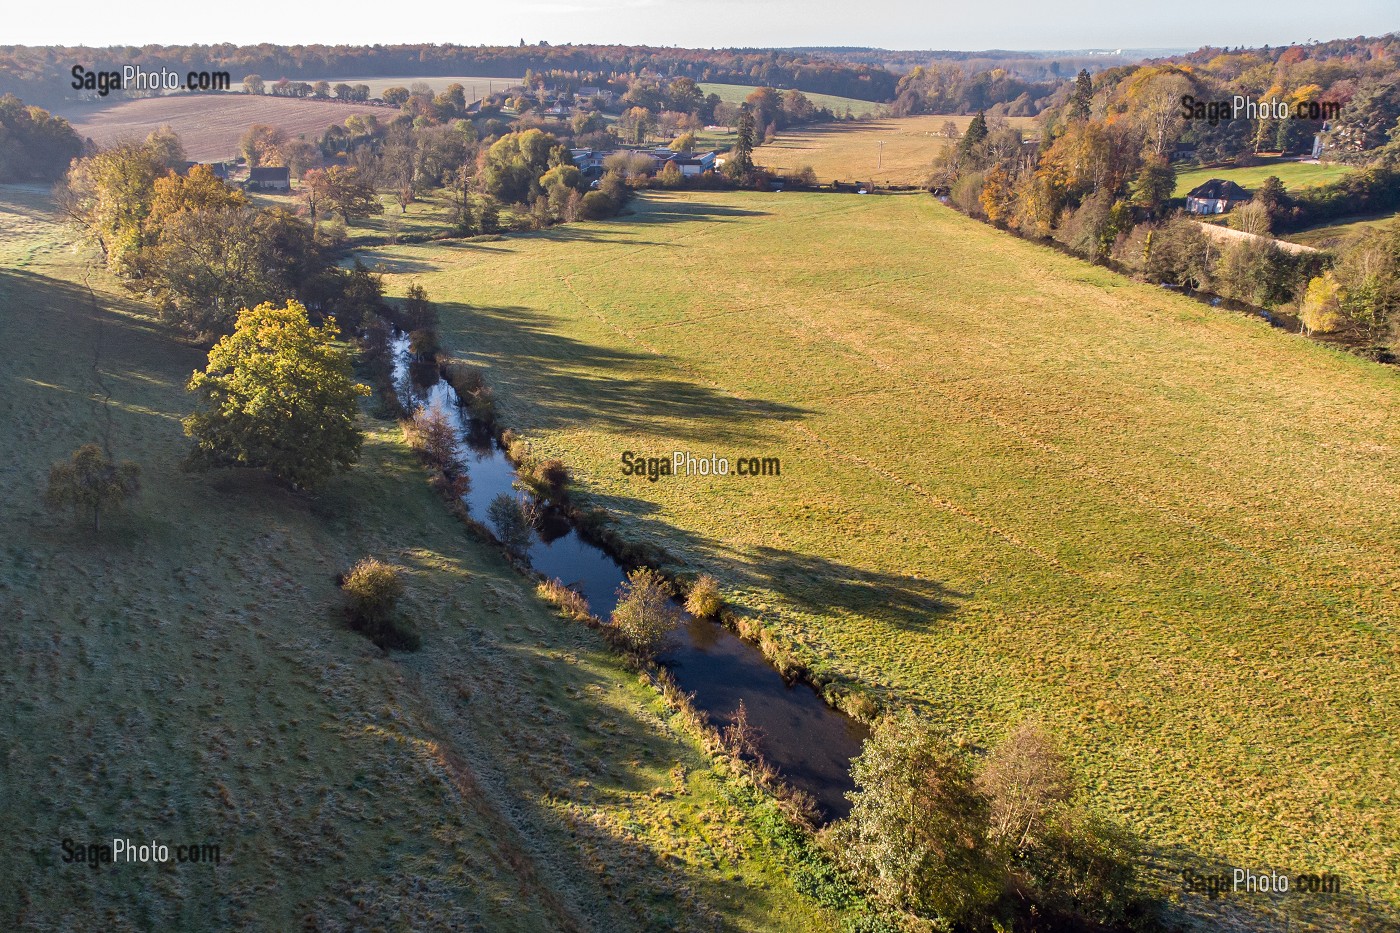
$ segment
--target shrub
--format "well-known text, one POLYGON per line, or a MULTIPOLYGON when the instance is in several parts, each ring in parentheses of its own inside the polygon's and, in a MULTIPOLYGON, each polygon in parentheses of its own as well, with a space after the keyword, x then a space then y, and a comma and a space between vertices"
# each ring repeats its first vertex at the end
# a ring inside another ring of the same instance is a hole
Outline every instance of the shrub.
POLYGON ((866 881, 878 901, 928 920, 978 927, 991 914, 1003 881, 986 845, 988 799, 976 788, 970 767, 955 749, 910 713, 880 722, 851 767, 857 789, 851 794, 852 814, 833 832, 838 850, 851 869, 866 881))
POLYGON ((831 830, 835 849, 868 884, 880 902, 923 918, 973 929, 1098 929, 1102 923, 1116 928, 1151 921, 1157 906, 1138 880, 1136 843, 1126 831, 1075 806, 1070 772, 1053 744, 1032 726, 1022 726, 994 751, 976 775, 966 757, 911 713, 880 721, 851 769, 856 782, 851 817, 831 830))
POLYGON ((466 406, 472 418, 489 425, 493 423, 495 416, 495 406, 493 392, 486 383, 484 373, 478 369, 459 362, 452 362, 445 367, 445 378, 466 406))
POLYGON ((722 600, 717 579, 708 574, 703 574, 696 579, 687 595, 685 607, 688 612, 697 618, 709 619, 717 616, 722 606, 722 600))
POLYGON ((672 585, 657 572, 648 568, 640 568, 629 573, 627 580, 618 590, 619 601, 611 616, 611 621, 631 649, 646 657, 652 657, 663 648, 671 633, 679 625, 680 615, 671 599, 673 592, 672 585))
POLYGON ((493 526, 498 539, 507 550, 518 557, 523 557, 528 550, 531 539, 531 518, 521 497, 503 491, 493 499, 487 508, 487 516, 493 526))
POLYGON ((420 407, 415 411, 411 420, 404 427, 405 437, 412 448, 428 463, 437 469, 446 472, 455 470, 459 463, 459 451, 456 430, 445 415, 439 410, 420 407))
POLYGON ((559 459, 550 459, 530 464, 519 471, 522 481, 538 495, 561 503, 566 497, 565 488, 568 476, 566 466, 559 459))
POLYGON ((94 532, 99 530, 102 510, 119 508, 140 492, 140 466, 132 461, 113 462, 97 444, 86 444, 76 449, 68 461, 62 461, 52 464, 44 499, 51 509, 71 509, 77 516, 90 515, 94 532))
POLYGON ((425 328, 412 331, 409 336, 409 349, 413 356, 421 360, 431 360, 436 357, 440 348, 436 331, 425 328))
POLYGON ((403 591, 402 578, 403 568, 368 557, 359 561, 344 578, 342 587, 349 599, 349 610, 353 627, 383 649, 399 648, 413 650, 419 646, 420 638, 409 623, 397 616, 397 602, 403 591))
POLYGON ((556 607, 567 617, 575 621, 587 621, 591 619, 591 610, 585 597, 577 591, 567 586, 557 578, 541 582, 537 588, 537 592, 542 598, 556 607))
POLYGON ((618 205, 609 195, 601 191, 591 191, 584 196, 581 205, 581 213, 583 218, 587 220, 598 220, 613 216, 617 213, 618 205))

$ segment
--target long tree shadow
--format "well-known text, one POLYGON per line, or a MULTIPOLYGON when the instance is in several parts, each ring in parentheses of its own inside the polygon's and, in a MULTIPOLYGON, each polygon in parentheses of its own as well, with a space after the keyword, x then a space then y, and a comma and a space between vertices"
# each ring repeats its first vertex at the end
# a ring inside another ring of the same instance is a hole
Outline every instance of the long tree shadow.
POLYGON ((950 615, 972 595, 946 586, 935 579, 871 570, 813 554, 762 546, 740 548, 694 530, 679 527, 664 520, 662 509, 651 500, 602 492, 591 497, 590 502, 624 523, 638 539, 659 542, 679 570, 701 570, 718 574, 733 589, 765 589, 780 594, 798 610, 819 615, 835 611, 870 617, 914 631, 929 632, 939 620, 950 615))
MULTIPOLYGON (((547 313, 520 306, 477 308, 455 303, 442 303, 444 337, 463 359, 489 367, 488 379, 503 403, 512 408, 528 407, 531 429, 548 431, 583 426, 654 436, 659 433, 690 441, 729 444, 760 439, 769 420, 803 418, 811 412, 795 405, 759 399, 738 399, 692 380, 657 375, 660 357, 649 353, 589 343, 560 333, 547 313), (509 359, 509 366, 494 366, 500 359, 509 359)), ((652 451, 651 456, 669 456, 669 451, 652 451)))

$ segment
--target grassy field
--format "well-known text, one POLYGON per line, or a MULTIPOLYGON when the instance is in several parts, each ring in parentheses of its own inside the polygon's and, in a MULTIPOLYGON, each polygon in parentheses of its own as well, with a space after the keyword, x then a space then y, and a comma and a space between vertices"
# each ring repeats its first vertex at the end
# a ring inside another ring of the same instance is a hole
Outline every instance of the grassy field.
MULTIPOLYGON (((869 122, 801 127, 783 131, 772 143, 757 148, 754 153, 755 162, 769 169, 791 171, 810 165, 821 181, 842 180, 872 180, 880 184, 923 184, 932 170, 934 157, 950 140, 943 134, 944 126, 951 119, 962 132, 972 118, 968 116, 923 115, 903 118, 886 118, 869 122)), ((1035 122, 1030 118, 1012 118, 1009 122, 1029 131, 1035 122)))
POLYGON ((1216 864, 1341 874, 1345 897, 1197 900, 1184 906, 1208 930, 1236 920, 1254 929, 1333 929, 1367 907, 1392 917, 1400 898, 1400 758, 1400 643, 1392 625, 1400 610, 1400 395, 1396 372, 998 233, 924 198, 781 194, 648 193, 626 218, 490 243, 388 248, 372 252, 399 290, 417 280, 443 305, 445 343, 488 369, 508 424, 571 466, 583 495, 618 516, 625 535, 667 548, 682 569, 717 572, 730 600, 763 618, 817 670, 869 683, 890 702, 920 705, 974 744, 987 744, 1031 716, 1062 738, 1096 805, 1120 817, 1155 846, 1157 870, 1179 887, 1179 870, 1216 864), (781 457, 779 478, 674 477, 654 484, 621 475, 623 453, 781 457))
POLYGON ((758 830, 772 805, 751 803, 681 728, 651 688, 640 684, 590 630, 558 618, 494 552, 472 544, 429 490, 391 422, 373 420, 360 466, 315 498, 296 497, 252 476, 191 475, 177 468, 186 446, 178 420, 190 407, 182 385, 204 354, 170 338, 100 273, 87 292, 85 269, 38 188, 0 187, 0 421, 6 494, 0 502, 0 715, 3 876, 0 929, 47 930, 97 924, 109 930, 476 929, 827 929, 840 921, 793 891, 786 857, 758 830), (101 439, 109 430, 114 454, 141 462, 145 492, 133 510, 96 535, 42 509, 39 499, 48 465, 82 443, 101 439), (406 607, 424 632, 420 653, 385 657, 341 623, 335 574, 368 552, 408 566, 406 607), (100 871, 61 862, 60 840, 105 841, 115 838, 219 844, 218 866, 106 866, 100 871))
MULTIPOLYGON (((877 102, 826 94, 803 91, 804 95, 817 106, 829 108, 836 116, 844 116, 848 108, 854 116, 872 115, 877 113, 885 106, 877 102)), ((712 83, 706 82, 699 85, 705 95, 716 94, 725 102, 736 105, 742 103, 748 95, 757 90, 758 86, 712 83)))
POLYGON ((512 86, 517 86, 523 81, 521 77, 509 78, 482 76, 392 76, 382 77, 327 78, 330 84, 344 83, 353 85, 365 84, 370 87, 371 96, 378 97, 389 87, 402 87, 407 88, 416 83, 426 83, 438 94, 454 83, 463 85, 470 100, 486 96, 492 91, 501 92, 512 86))
POLYGON ((169 124, 180 137, 191 161, 211 161, 235 158, 239 141, 250 125, 261 123, 281 127, 290 138, 318 139, 328 126, 341 123, 354 114, 372 113, 384 120, 397 111, 359 104, 238 94, 191 94, 123 101, 103 108, 70 109, 64 113, 80 136, 87 137, 104 146, 123 140, 142 140, 153 130, 169 124))
POLYGON ((1334 248, 1352 236, 1363 231, 1383 227, 1393 223, 1400 218, 1400 214, 1382 214, 1350 219, 1285 235, 1281 238, 1293 242, 1322 249, 1334 248))
POLYGON ((1344 176, 1353 170, 1353 166, 1331 163, 1304 163, 1292 160, 1266 160, 1263 164, 1241 168, 1204 168, 1178 173, 1174 197, 1183 197, 1192 189, 1207 181, 1217 178, 1234 181, 1250 192, 1270 176, 1277 176, 1289 191, 1328 183, 1344 176))

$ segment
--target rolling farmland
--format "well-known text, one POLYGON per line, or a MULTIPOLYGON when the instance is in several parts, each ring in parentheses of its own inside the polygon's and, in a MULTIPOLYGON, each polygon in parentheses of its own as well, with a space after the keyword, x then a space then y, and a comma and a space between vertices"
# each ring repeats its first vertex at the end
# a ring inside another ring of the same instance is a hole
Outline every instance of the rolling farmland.
MULTIPOLYGON (((923 115, 903 118, 884 118, 868 122, 828 124, 806 127, 796 127, 782 131, 773 142, 754 149, 755 162, 771 170, 793 171, 811 165, 820 181, 843 180, 874 181, 878 184, 923 184, 930 174, 935 156, 951 140, 943 134, 944 125, 951 119, 962 132, 972 118, 968 116, 923 115)), ((1009 122, 1029 133, 1034 125, 1032 118, 1012 118, 1009 122)))
MULTIPOLYGON (((1370 900, 1392 916, 1400 903, 1395 736, 1400 733, 1400 644, 1390 623, 1400 614, 1400 389, 1395 372, 999 233, 924 198, 651 192, 626 217, 493 243, 388 247, 369 252, 399 290, 418 280, 442 306, 444 342, 462 358, 487 367, 508 424, 570 467, 583 496, 618 517, 625 536, 666 548, 680 570, 712 570, 741 611, 759 616, 816 671, 869 684, 887 703, 920 705, 972 746, 984 747, 1030 716, 1061 736, 1093 798, 1154 844, 1159 874, 1215 864, 1340 872, 1350 896, 1290 904, 1293 929, 1332 929, 1370 900), (653 483, 621 475, 623 451, 666 457, 678 449, 699 455, 780 457, 780 477, 674 477, 653 483)), ((1222 912, 1264 929, 1283 920, 1266 899, 1189 902, 1197 918, 1222 912)))
POLYGON ((326 101, 231 94, 184 94, 124 101, 102 108, 72 108, 64 113, 79 134, 105 146, 126 139, 142 140, 152 131, 167 123, 179 134, 189 158, 196 161, 231 159, 237 154, 239 138, 256 122, 281 127, 292 140, 302 135, 311 140, 317 139, 329 125, 341 123, 354 114, 374 114, 385 120, 398 111, 389 108, 326 101))

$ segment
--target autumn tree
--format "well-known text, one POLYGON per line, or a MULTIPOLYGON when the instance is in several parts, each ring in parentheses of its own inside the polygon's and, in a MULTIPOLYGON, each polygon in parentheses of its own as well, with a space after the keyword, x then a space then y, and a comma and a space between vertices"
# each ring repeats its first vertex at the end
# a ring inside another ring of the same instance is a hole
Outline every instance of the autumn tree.
POLYGON ((295 488, 313 488, 357 462, 363 435, 357 424, 359 398, 369 395, 369 388, 354 382, 350 352, 338 343, 339 331, 332 317, 319 327, 311 325, 305 306, 291 300, 282 309, 268 302, 240 313, 234 333, 221 339, 210 352, 207 368, 193 375, 187 388, 197 396, 197 410, 183 421, 185 431, 196 443, 187 462, 190 468, 243 467, 263 469, 295 488))
POLYGON ((140 492, 140 466, 133 461, 112 461, 98 444, 86 444, 76 449, 68 460, 52 464, 44 497, 47 506, 56 510, 70 510, 80 517, 90 517, 94 533, 100 531, 101 513, 122 507, 140 492))
POLYGON ((265 82, 261 76, 255 74, 251 74, 244 77, 242 84, 245 93, 259 95, 263 94, 265 89, 265 82))
POLYGON ((998 162, 985 173, 979 202, 988 220, 993 223, 1006 223, 1013 215, 1016 208, 1016 197, 1015 178, 1004 163, 998 162))
POLYGON ((357 562, 342 579, 342 588, 347 596, 351 625, 382 649, 400 648, 413 650, 420 646, 420 637, 415 629, 399 615, 398 604, 403 592, 403 579, 407 569, 369 556, 357 562))
POLYGON ((672 631, 680 624, 681 617, 678 608, 672 600, 674 591, 670 583, 657 572, 648 568, 639 568, 629 573, 626 581, 618 590, 618 603, 611 616, 611 622, 630 647, 643 656, 653 656, 663 648, 672 631))
POLYGON ((39 107, 27 106, 17 97, 7 94, 0 96, 0 165, 0 182, 51 181, 62 177, 73 159, 82 153, 83 142, 66 120, 52 115, 39 107))
POLYGON ((383 212, 384 208, 371 185, 363 179, 358 169, 344 166, 332 166, 326 169, 314 169, 307 172, 302 179, 300 195, 315 228, 318 217, 323 213, 339 212, 347 222, 383 212))
POLYGON ((1271 220, 1268 206, 1257 199, 1254 199, 1231 212, 1229 219, 1230 226, 1235 229, 1250 234, 1260 236, 1267 236, 1271 231, 1271 220))
POLYGON ((1330 333, 1339 329, 1344 319, 1342 313, 1342 302, 1346 296, 1345 291, 1337 281, 1332 272, 1328 271, 1321 276, 1314 277, 1309 283, 1299 309, 1299 317, 1304 334, 1330 333))
POLYGON ((242 192, 228 187, 205 166, 195 166, 186 177, 172 174, 155 181, 151 210, 146 222, 148 233, 139 265, 142 277, 148 281, 162 318, 197 337, 221 335, 231 328, 239 310, 267 299, 276 289, 278 259, 273 257, 258 213, 242 192))
POLYGON ((1001 847, 1014 858, 1036 847, 1046 836, 1056 814, 1070 803, 1074 788, 1068 768, 1053 742, 1037 727, 1029 723, 1024 723, 993 751, 977 778, 977 785, 990 801, 988 837, 993 844, 1001 847))
POLYGON ((108 268, 119 275, 130 276, 136 274, 140 253, 147 239, 146 219, 151 208, 155 181, 169 171, 158 155, 145 145, 123 143, 74 162, 58 192, 59 207, 79 229, 83 236, 98 247, 108 268))
POLYGON ((185 148, 179 136, 167 123, 159 127, 148 135, 145 142, 145 148, 168 169, 178 172, 184 169, 187 160, 185 148))
POLYGON ((282 149, 287 143, 287 137, 282 129, 264 124, 252 124, 240 139, 239 149, 250 168, 262 166, 279 166, 285 164, 282 149))

